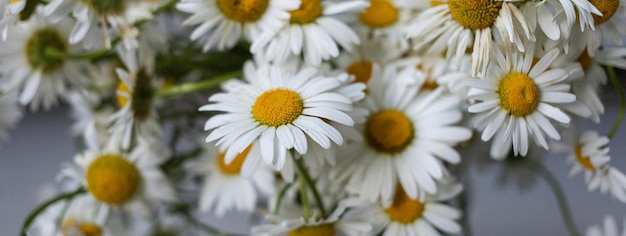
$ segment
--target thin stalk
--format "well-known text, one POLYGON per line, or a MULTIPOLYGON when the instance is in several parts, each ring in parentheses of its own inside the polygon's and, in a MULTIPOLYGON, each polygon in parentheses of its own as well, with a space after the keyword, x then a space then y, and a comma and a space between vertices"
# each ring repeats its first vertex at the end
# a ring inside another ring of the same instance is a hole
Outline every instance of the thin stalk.
POLYGON ((297 172, 299 173, 299 177, 298 179, 299 183, 300 197, 302 204, 303 212, 305 221, 307 221, 311 216, 311 212, 309 207, 308 194, 306 183, 304 179, 303 174, 302 172, 297 172))
POLYGON ((277 197, 274 208, 272 214, 277 215, 280 209, 280 205, 282 201, 286 192, 291 185, 290 183, 287 183, 280 191, 277 197))
POLYGON ((166 88, 161 90, 157 92, 157 96, 162 97, 168 97, 178 95, 209 89, 213 88, 217 86, 223 82, 233 78, 241 77, 242 73, 241 71, 236 71, 234 72, 227 73, 220 75, 216 76, 212 78, 196 82, 183 84, 166 88))
POLYGON ((27 231, 30 226, 39 214, 40 214, 50 206, 55 203, 62 200, 69 200, 73 198, 78 195, 82 194, 86 192, 86 189, 82 188, 80 188, 75 191, 63 194, 60 195, 45 202, 32 211, 28 216, 24 222, 22 226, 21 232, 20 236, 25 236, 27 235, 27 231))
POLYGON ((297 161, 294 155, 292 155, 292 158, 295 163, 298 170, 298 171, 302 173, 302 176, 311 190, 316 204, 320 210, 322 215, 322 217, 326 217, 327 215, 324 204, 319 193, 319 192, 316 187, 315 184, 303 164, 302 159, 298 160, 297 161))
POLYGON ((626 108, 626 95, 622 86, 620 82, 618 81, 614 68, 609 66, 608 68, 607 66, 607 71, 610 79, 616 90, 619 96, 620 104, 620 106, 617 117, 612 128, 607 136, 610 140, 615 135, 621 124, 626 108))
POLYGON ((45 56, 57 59, 79 60, 89 60, 98 58, 104 56, 109 53, 110 49, 106 48, 102 48, 89 53, 83 54, 68 54, 64 52, 60 51, 55 48, 51 47, 47 47, 45 51, 45 56))

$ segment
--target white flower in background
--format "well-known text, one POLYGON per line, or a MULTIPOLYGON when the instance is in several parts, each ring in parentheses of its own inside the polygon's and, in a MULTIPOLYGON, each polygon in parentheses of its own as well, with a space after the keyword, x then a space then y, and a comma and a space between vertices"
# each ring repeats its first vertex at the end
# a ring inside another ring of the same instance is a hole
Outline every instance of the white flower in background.
POLYGON ((571 28, 574 27, 574 23, 578 22, 580 26, 580 30, 583 31, 588 28, 594 29, 594 19, 592 14, 602 14, 599 10, 593 6, 590 2, 581 0, 549 0, 538 2, 524 2, 520 9, 534 30, 539 26, 540 31, 551 40, 559 40, 563 36, 564 41, 568 39, 570 34, 571 28), (562 15, 560 22, 556 19, 562 15), (554 10, 555 14, 552 13, 554 10))
POLYGON ((531 26, 520 11, 514 4, 515 0, 498 1, 488 0, 441 0, 447 3, 438 5, 424 11, 416 17, 406 30, 409 38, 413 39, 415 49, 419 51, 425 51, 429 54, 446 52, 446 58, 453 70, 459 70, 468 47, 472 47, 472 75, 484 74, 491 61, 491 51, 495 44, 494 39, 498 39, 507 44, 513 44, 520 52, 524 52, 527 42, 536 40, 531 26))
POLYGON ((211 49, 224 50, 231 48, 242 38, 252 42, 258 39, 261 34, 265 32, 274 32, 279 30, 282 26, 286 24, 290 17, 289 12, 298 8, 300 1, 288 0, 243 0, 239 1, 223 0, 184 0, 177 4, 177 10, 193 14, 182 23, 185 25, 193 25, 200 24, 190 35, 191 40, 199 40, 203 41, 203 50, 207 51, 211 49))
POLYGON ((162 171, 161 166, 170 157, 170 153, 163 145, 140 139, 130 152, 117 149, 89 149, 77 155, 73 160, 78 168, 67 168, 62 170, 61 175, 80 182, 83 187, 87 189, 89 198, 96 206, 108 211, 119 210, 146 218, 152 215, 152 204, 168 202, 172 203, 177 201, 177 196, 167 177, 162 171))
POLYGON ((369 0, 370 6, 363 11, 359 13, 357 23, 357 31, 363 32, 376 38, 384 38, 390 41, 395 46, 402 49, 408 49, 410 43, 405 38, 404 28, 406 27, 409 20, 413 18, 418 9, 423 9, 423 1, 385 0, 369 0))
POLYGON ((7 0, 6 3, 2 0, 0 3, 0 13, 3 13, 0 16, 0 41, 7 41, 8 33, 11 27, 15 26, 19 22, 20 18, 20 12, 25 9, 26 4, 26 0, 7 0))
POLYGON ((339 56, 339 46, 349 52, 353 51, 355 45, 359 44, 359 39, 357 35, 351 28, 341 21, 341 17, 347 13, 360 11, 367 7, 369 3, 362 0, 334 1, 324 0, 302 0, 300 7, 296 10, 290 12, 291 16, 290 23, 281 28, 278 32, 266 32, 260 35, 258 39, 254 41, 250 49, 253 54, 260 53, 266 56, 269 60, 279 64, 285 62, 288 58, 290 54, 301 55, 305 58, 305 62, 314 66, 319 66, 323 60, 327 60, 339 56))
POLYGON ((257 166, 258 162, 261 158, 259 142, 254 142, 240 154, 239 154, 228 164, 226 164, 224 152, 220 152, 215 148, 213 143, 205 144, 203 152, 198 160, 189 163, 189 173, 196 175, 204 175, 204 182, 201 190, 199 202, 199 209, 204 212, 213 212, 220 218, 229 210, 236 210, 240 212, 252 213, 255 209, 259 195, 269 196, 274 194, 274 173, 271 168, 265 165, 257 166), (242 174, 246 168, 247 175, 242 174))
POLYGON ((38 110, 41 106, 45 111, 57 104, 59 99, 65 96, 69 85, 76 85, 87 80, 84 74, 84 62, 72 60, 61 59, 45 52, 49 49, 55 49, 58 53, 77 54, 81 50, 66 43, 71 20, 66 20, 53 24, 34 14, 29 21, 12 27, 5 42, 0 42, 0 84, 0 90, 20 90, 19 101, 22 105, 30 104, 31 110, 38 110))
MULTIPOLYGON (((95 235, 110 236, 115 235, 112 228, 107 227, 106 223, 110 213, 108 209, 98 209, 98 206, 88 199, 88 197, 80 196, 72 199, 66 213, 57 215, 56 217, 63 217, 60 220, 60 228, 58 233, 53 235, 63 236, 68 235, 95 235)), ((53 222, 58 222, 54 219, 48 219, 53 222)))
MULTIPOLYGON (((422 90, 433 90, 440 86, 445 87, 453 93, 459 95, 467 94, 466 93, 467 88, 463 82, 466 79, 474 78, 468 74, 471 72, 462 70, 458 71, 450 70, 449 66, 446 60, 442 55, 436 54, 431 54, 429 55, 405 57, 394 64, 402 68, 402 73, 409 73, 408 76, 412 77, 422 90)), ((464 64, 466 68, 469 64, 469 57, 466 57, 467 63, 464 64)))
POLYGON ((435 180, 441 179, 446 171, 443 162, 456 163, 460 162, 460 155, 452 148, 456 144, 471 137, 470 129, 453 125, 461 120, 462 115, 459 106, 461 100, 458 96, 442 95, 443 87, 429 93, 421 92, 411 77, 399 75, 396 67, 388 66, 381 73, 376 65, 368 89, 368 95, 363 102, 370 114, 366 119, 365 125, 358 127, 366 141, 351 143, 340 156, 357 156, 357 160, 346 162, 336 167, 336 171, 352 171, 350 175, 349 191, 358 193, 361 198, 373 202, 380 198, 387 204, 392 200, 394 188, 398 182, 412 199, 420 197, 423 191, 433 194, 437 191, 435 180))
POLYGON ((481 140, 487 141, 493 138, 490 154, 494 159, 501 159, 506 157, 512 145, 514 154, 525 156, 528 150, 530 136, 541 146, 548 150, 548 145, 544 134, 555 140, 560 140, 560 135, 548 119, 549 118, 563 124, 569 124, 570 119, 563 111, 551 104, 562 104, 574 102, 576 97, 569 92, 570 86, 561 82, 567 79, 567 72, 561 68, 548 69, 560 52, 556 49, 550 50, 533 66, 534 54, 534 48, 530 47, 525 54, 519 54, 508 52, 504 53, 497 48, 494 52, 494 58, 485 79, 472 79, 466 81, 467 85, 473 89, 469 91, 468 99, 480 101, 468 108, 469 113, 479 113, 479 119, 474 127, 482 131, 481 140))
POLYGON ((618 233, 620 232, 618 226, 614 217, 610 215, 606 215, 604 219, 603 224, 599 226, 597 225, 592 226, 587 229, 585 236, 626 236, 626 219, 624 220, 623 225, 623 229, 621 230, 622 234, 618 233))
POLYGON ((317 70, 312 68, 301 69, 296 73, 285 72, 281 68, 272 66, 261 66, 255 71, 244 71, 244 76, 247 82, 234 86, 226 93, 218 93, 209 98, 210 104, 201 107, 200 111, 221 111, 226 113, 213 116, 206 122, 205 130, 211 131, 205 141, 209 142, 219 140, 216 145, 227 148, 226 157, 226 163, 230 163, 238 153, 243 152, 254 140, 259 139, 260 143, 261 155, 266 162, 278 170, 282 169, 285 162, 286 154, 289 149, 294 148, 299 154, 306 154, 308 149, 307 136, 313 139, 316 144, 326 149, 331 147, 331 141, 339 145, 343 144, 343 136, 332 126, 324 121, 332 121, 351 127, 355 122, 346 112, 353 111, 352 104, 349 98, 335 91, 346 85, 338 79, 333 77, 316 76, 317 70))
POLYGON ((8 137, 9 129, 13 128, 22 117, 22 111, 18 105, 17 96, 17 92, 2 92, 0 89, 0 141, 5 141, 8 137))
POLYGON ((77 92, 70 92, 68 95, 68 103, 72 106, 71 115, 74 120, 74 123, 72 127, 72 134, 76 136, 81 137, 86 146, 89 147, 94 148, 102 146, 107 140, 109 136, 106 133, 106 119, 115 111, 110 107, 104 106, 96 109, 96 105, 91 103, 85 96, 77 92))
POLYGON ((569 150, 571 154, 567 157, 567 162, 573 165, 571 170, 568 174, 572 177, 584 171, 585 179, 588 183, 596 173, 597 168, 606 165, 610 161, 608 144, 610 140, 606 137, 600 137, 596 131, 586 131, 579 136, 577 140, 573 140, 572 146, 569 150))
POLYGON ((583 31, 575 27, 571 29, 571 40, 565 42, 566 49, 575 55, 579 55, 582 51, 587 50, 590 56, 594 57, 594 54, 597 48, 601 46, 612 46, 605 43, 610 42, 618 46, 625 46, 622 38, 626 33, 626 0, 589 0, 590 3, 600 11, 603 15, 593 15, 595 30, 585 30, 583 31))

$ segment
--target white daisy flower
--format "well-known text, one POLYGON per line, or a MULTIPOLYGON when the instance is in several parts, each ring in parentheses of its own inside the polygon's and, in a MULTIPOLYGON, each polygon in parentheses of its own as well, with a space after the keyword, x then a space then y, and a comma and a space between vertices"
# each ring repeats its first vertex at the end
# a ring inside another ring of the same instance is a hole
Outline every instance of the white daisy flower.
POLYGON ((588 236, 626 236, 626 219, 624 220, 623 225, 622 233, 620 235, 619 231, 620 232, 618 227, 616 221, 613 216, 609 215, 608 215, 604 217, 603 225, 598 226, 597 224, 588 228, 585 235, 588 236))
POLYGON ((461 100, 458 96, 442 95, 442 87, 430 93, 419 92, 419 87, 412 83, 412 79, 398 74, 395 67, 389 66, 384 69, 382 73, 375 67, 374 76, 370 82, 367 96, 363 102, 370 113, 364 125, 357 127, 365 138, 365 142, 355 142, 346 147, 347 152, 340 156, 356 156, 360 160, 343 163, 335 168, 339 171, 350 171, 350 191, 358 193, 361 198, 374 202, 380 197, 384 203, 389 203, 393 196, 394 188, 398 182, 412 199, 422 196, 421 192, 435 193, 437 189, 434 181, 444 177, 445 168, 443 162, 456 163, 460 162, 460 156, 452 146, 471 137, 470 129, 453 125, 461 120, 462 115, 459 106, 461 100))
POLYGON ((601 12, 601 15, 597 14, 593 15, 593 21, 595 25, 595 30, 587 30, 583 31, 577 28, 573 28, 571 33, 571 38, 576 40, 568 40, 566 46, 573 54, 578 55, 585 49, 593 58, 595 50, 606 42, 611 41, 618 46, 624 46, 622 36, 626 35, 626 0, 590 0, 589 2, 601 12))
POLYGON ((113 210, 120 210, 146 218, 152 215, 152 203, 167 202, 177 202, 176 194, 165 174, 161 171, 161 166, 169 157, 169 150, 159 144, 149 142, 140 138, 135 146, 129 153, 118 149, 90 149, 77 155, 74 160, 78 168, 68 168, 63 170, 61 175, 69 177, 80 182, 83 187, 87 189, 89 198, 96 206, 108 211, 113 210))
POLYGON ((378 204, 365 207, 360 207, 349 210, 346 214, 345 219, 351 219, 362 220, 371 224, 373 228, 371 235, 396 236, 431 235, 441 235, 440 231, 450 234, 458 234, 461 230, 461 226, 457 221, 461 218, 462 211, 443 203, 459 194, 462 190, 462 185, 448 183, 439 187, 440 191, 434 195, 428 195, 422 200, 414 199, 408 196, 400 185, 396 186, 395 192, 392 203, 388 207, 378 204))
POLYGON ((307 136, 313 139, 317 144, 326 149, 331 147, 331 141, 339 145, 343 144, 343 136, 332 126, 323 120, 333 121, 348 126, 354 125, 354 121, 346 112, 352 111, 352 103, 349 98, 335 91, 346 85, 338 79, 333 77, 315 76, 318 70, 311 68, 304 68, 295 73, 284 72, 281 68, 272 66, 261 66, 255 71, 244 70, 244 76, 248 83, 242 83, 226 93, 219 93, 210 97, 209 101, 214 103, 200 107, 200 111, 221 111, 227 113, 214 116, 206 122, 205 130, 211 131, 205 141, 209 142, 218 140, 217 145, 228 148, 226 155, 226 163, 230 163, 238 153, 243 152, 252 142, 258 138, 260 142, 261 155, 266 162, 279 170, 283 168, 287 151, 292 148, 302 155, 308 152, 307 136))
POLYGON ((576 21, 578 22, 582 31, 589 27, 594 31, 594 19, 592 14, 602 14, 599 10, 593 6, 590 2, 581 0, 546 0, 548 1, 534 2, 525 2, 520 8, 534 30, 538 26, 547 38, 554 40, 560 40, 563 33, 563 39, 568 39, 571 29, 576 21), (559 23, 558 19, 560 14, 566 18, 559 23))
POLYGON ((17 96, 17 92, 4 92, 0 91, 0 141, 5 141, 8 137, 8 133, 9 129, 13 128, 22 117, 22 111, 18 105, 17 96))
POLYGON ((257 167, 258 162, 251 159, 259 160, 261 156, 259 142, 254 142, 241 153, 236 156, 228 165, 225 161, 225 152, 219 152, 212 143, 204 145, 204 150, 198 160, 190 163, 189 167, 190 173, 195 174, 205 175, 204 182, 200 195, 199 204, 199 209, 205 212, 209 211, 215 213, 218 217, 222 217, 228 210, 235 210, 250 213, 254 211, 257 205, 258 196, 257 191, 262 195, 269 196, 274 194, 274 174, 271 168, 263 165, 257 167), (246 171, 251 173, 247 176, 242 175, 243 169, 249 169, 246 171))
POLYGON ((608 144, 610 140, 606 137, 600 137, 596 131, 586 131, 579 136, 577 140, 573 140, 572 146, 569 151, 572 153, 567 157, 567 162, 573 165, 571 170, 568 175, 572 177, 584 171, 585 179, 588 183, 592 178, 598 168, 606 164, 610 161, 608 144))
POLYGON ((558 49, 549 50, 537 63, 533 65, 533 47, 522 54, 508 52, 504 55, 497 47, 494 51, 494 60, 490 66, 485 79, 475 79, 467 80, 467 85, 473 89, 469 91, 468 99, 480 101, 468 108, 468 112, 480 114, 479 119, 474 127, 482 131, 481 140, 486 141, 494 138, 490 153, 493 158, 502 159, 507 155, 512 145, 514 154, 525 156, 528 151, 529 142, 528 138, 533 137, 536 143, 548 150, 548 144, 544 136, 546 134, 554 140, 559 140, 561 136, 547 118, 551 119, 563 124, 569 124, 570 119, 563 111, 551 104, 562 104, 574 102, 576 97, 569 92, 570 86, 561 82, 567 79, 567 73, 562 68, 548 69, 559 53, 558 49))
POLYGON ((66 20, 53 24, 34 14, 29 21, 21 23, 10 29, 6 42, 0 42, 0 79, 1 83, 0 90, 20 90, 19 102, 23 105, 30 104, 31 110, 36 110, 42 107, 47 110, 58 103, 59 98, 63 98, 68 89, 68 84, 75 84, 82 83, 88 80, 84 74, 84 62, 63 59, 50 55, 46 50, 53 49, 59 53, 76 54, 81 49, 68 45, 66 39, 71 22, 66 20))
POLYGON ((414 78, 415 82, 420 85, 422 90, 433 90, 442 85, 455 94, 466 94, 466 86, 461 82, 472 77, 462 70, 458 71, 451 70, 445 58, 438 54, 431 54, 427 55, 412 57, 407 57, 396 63, 400 67, 404 68, 403 73, 410 73, 412 78, 414 78))
POLYGON ((417 10, 423 9, 423 5, 422 1, 385 0, 370 0, 370 6, 368 7, 358 15, 358 20, 356 23, 360 28, 356 30, 365 32, 377 38, 383 37, 389 40, 393 45, 402 49, 408 49, 409 45, 408 41, 405 38, 404 29, 409 21, 414 17, 417 10))
POLYGON ((359 39, 356 33, 339 19, 344 13, 361 11, 370 4, 362 0, 335 1, 325 0, 302 0, 299 8, 291 12, 290 24, 286 25, 276 32, 266 32, 260 35, 258 39, 254 41, 250 49, 253 54, 259 53, 263 53, 269 60, 279 64, 285 62, 290 54, 302 55, 307 63, 315 66, 319 66, 323 60, 327 60, 339 56, 339 46, 349 52, 353 51, 353 47, 359 43, 359 39))
POLYGON ((618 200, 623 203, 626 203, 626 175, 618 169, 612 166, 607 164, 598 168, 597 173, 589 180, 588 185, 588 191, 594 191, 599 189, 602 194, 610 193, 612 197, 618 200))
POLYGON ((0 12, 3 12, 3 15, 0 16, 0 41, 6 41, 7 39, 9 30, 14 26, 20 21, 20 14, 24 9, 26 5, 26 0, 12 0, 5 2, 0 0, 0 12))
POLYGON ((300 1, 286 0, 244 0, 240 1, 222 0, 184 0, 177 4, 177 10, 193 14, 182 23, 185 25, 193 25, 200 24, 190 35, 191 40, 203 40, 203 50, 207 51, 211 49, 223 50, 232 48, 242 37, 249 41, 254 42, 263 32, 274 32, 279 30, 282 26, 286 24, 290 17, 289 12, 298 8, 300 1))
MULTIPOLYGON (((101 209, 86 197, 76 197, 70 202, 66 212, 64 214, 60 214, 55 217, 64 216, 60 219, 60 228, 58 233, 49 235, 56 235, 60 236, 71 235, 95 235, 112 236, 111 229, 108 229, 106 224, 109 213, 108 209, 101 209)), ((57 219, 49 219, 53 222, 57 222, 57 219)))
POLYGON ((534 33, 531 26, 517 7, 511 2, 518 2, 514 0, 495 1, 490 0, 442 0, 448 4, 442 4, 424 11, 412 22, 406 30, 409 38, 414 40, 416 50, 422 50, 428 47, 427 54, 446 52, 446 57, 453 70, 458 70, 462 63, 462 58, 469 47, 472 47, 472 75, 486 72, 491 60, 491 50, 495 44, 494 39, 499 38, 505 43, 515 45, 519 51, 524 52, 526 42, 535 40, 534 33))

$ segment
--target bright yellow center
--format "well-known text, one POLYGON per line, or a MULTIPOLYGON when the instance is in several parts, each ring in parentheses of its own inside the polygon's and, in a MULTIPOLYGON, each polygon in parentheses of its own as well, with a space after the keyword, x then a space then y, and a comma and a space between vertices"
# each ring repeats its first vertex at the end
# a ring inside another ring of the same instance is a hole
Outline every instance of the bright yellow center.
POLYGON ((304 107, 303 101, 297 92, 286 89, 279 88, 281 89, 268 90, 259 96, 252 107, 252 114, 255 120, 264 125, 271 126, 279 126, 289 124, 301 115, 304 107))
POLYGON ((595 167, 591 162, 589 157, 587 156, 583 156, 582 152, 582 148, 581 145, 577 145, 575 150, 576 160, 582 167, 593 172, 595 172, 595 167))
POLYGON ((593 66, 593 58, 591 58, 587 51, 588 50, 583 50, 583 51, 577 59, 583 69, 583 70, 587 71, 589 69, 593 66))
POLYGON ((366 133, 365 135, 369 145, 378 151, 392 153, 399 152, 405 149, 412 141, 414 137, 413 125, 406 115, 399 111, 390 109, 391 110, 383 110, 371 116, 366 125, 366 133))
POLYGON ((370 6, 364 10, 360 15, 360 20, 366 25, 373 28, 382 28, 391 25, 397 21, 399 13, 398 9, 388 0, 370 0, 370 6))
POLYGON ((120 204, 125 202, 132 198, 135 193, 138 189, 140 184, 140 174, 134 165, 127 160, 115 154, 107 154, 97 157, 88 167, 86 173, 87 187, 93 196, 100 201, 109 204, 120 204))
POLYGON ((367 83, 371 77, 372 73, 372 63, 368 61, 358 61, 351 64, 346 68, 346 72, 351 75, 355 76, 355 81, 353 82, 358 82, 367 83))
POLYGON ((536 84, 531 78, 524 74, 515 72, 508 75, 500 81, 498 94, 500 98, 501 106, 512 115, 519 116, 525 116, 534 111, 538 104, 539 100, 539 91, 536 84))
POLYGON ((288 236, 328 236, 335 235, 335 229, 333 224, 320 224, 322 225, 310 226, 303 226, 296 229, 288 233, 288 236))
POLYGON ((290 22, 296 24, 306 24, 314 22, 318 17, 322 15, 323 7, 321 4, 321 0, 301 0, 301 4, 299 9, 293 11, 289 11, 291 15, 290 22))
POLYGON ((98 226, 94 224, 88 223, 80 223, 80 224, 76 221, 72 219, 71 219, 64 222, 61 230, 63 236, 73 236, 77 235, 86 236, 98 236, 102 235, 102 229, 98 226), (81 234, 76 234, 79 233, 81 234))
POLYGON ((424 209, 423 203, 416 199, 412 199, 408 196, 400 185, 396 186, 396 190, 392 204, 385 211, 386 213, 392 221, 403 223, 409 223, 413 222, 421 217, 423 213, 424 209))
MULTIPOLYGON (((121 108, 125 106, 128 103, 129 99, 128 97, 123 96, 119 94, 117 94, 116 97, 117 102, 119 107, 121 108)), ((129 88, 124 82, 120 81, 118 84, 117 90, 120 92, 123 92, 129 95, 131 95, 131 93, 129 88)))
POLYGON ((253 145, 249 145, 244 151, 239 154, 232 160, 230 164, 226 164, 225 159, 225 152, 223 152, 219 154, 217 159, 218 163, 218 166, 222 173, 226 174, 227 175, 238 175, 240 172, 243 164, 253 145))
POLYGON ((597 8, 602 14, 602 16, 597 15, 593 14, 594 21, 595 25, 599 25, 609 21, 616 12, 620 4, 620 0, 589 0, 589 2, 597 8))
POLYGON ((478 30, 491 27, 495 22, 502 7, 502 1, 486 0, 449 0, 448 5, 452 18, 465 28, 473 30, 478 30))
POLYGON ((266 11, 269 5, 269 0, 217 0, 217 5, 219 9, 224 15, 226 17, 234 21, 243 22, 255 22, 261 18, 266 11))
POLYGON ((11 0, 11 3, 14 4, 22 1, 20 0, 11 0))

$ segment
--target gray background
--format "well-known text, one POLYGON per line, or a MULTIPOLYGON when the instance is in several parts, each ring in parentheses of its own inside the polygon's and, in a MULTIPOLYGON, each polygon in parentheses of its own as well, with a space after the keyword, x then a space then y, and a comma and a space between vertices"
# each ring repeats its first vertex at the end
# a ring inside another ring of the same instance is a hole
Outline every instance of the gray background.
MULTIPOLYGON (((67 107, 59 107, 50 112, 39 112, 35 114, 28 114, 11 133, 11 140, 0 147, 0 235, 17 235, 23 221, 27 214, 35 207, 39 192, 45 183, 52 183, 63 162, 71 162, 74 150, 73 141, 70 137, 69 128, 71 124, 67 107)), ((503 172, 518 176, 519 170, 505 168, 502 163, 485 165, 470 164, 466 175, 459 178, 467 184, 469 203, 467 215, 473 235, 566 235, 567 231, 563 224, 555 197, 543 179, 535 179, 528 188, 520 189, 514 181, 508 181, 503 185, 499 183, 503 172)), ((567 196, 578 227, 584 232, 587 227, 601 223, 605 215, 610 214, 614 215, 620 224, 626 215, 626 205, 597 192, 588 193, 582 175, 570 179, 566 176, 571 166, 566 165, 564 156, 551 155, 544 157, 544 163, 560 181, 567 196)), ((602 118, 602 126, 585 123, 581 126, 595 128, 602 134, 606 134, 613 122, 617 111, 617 94, 611 89, 605 89, 604 97, 607 112, 602 118)), ((612 164, 626 172, 626 127, 622 127, 611 143, 612 164)), ((230 213, 227 218, 212 223, 231 232, 244 232, 240 226, 249 220, 230 213)), ((521 177, 524 183, 532 179, 521 177)), ((620 73, 620 80, 623 81, 624 73, 620 73)))

